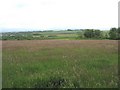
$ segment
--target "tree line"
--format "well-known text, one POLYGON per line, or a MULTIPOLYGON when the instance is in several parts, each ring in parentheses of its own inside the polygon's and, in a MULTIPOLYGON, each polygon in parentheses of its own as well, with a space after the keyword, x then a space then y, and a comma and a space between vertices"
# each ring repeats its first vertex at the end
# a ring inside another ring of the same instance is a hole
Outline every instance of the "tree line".
POLYGON ((79 38, 85 38, 83 39, 87 38, 88 40, 88 38, 95 39, 106 39, 119 40, 120 38, 120 27, 118 28, 112 28, 108 31, 103 31, 91 29, 87 29, 83 30, 82 31, 79 35, 79 38))

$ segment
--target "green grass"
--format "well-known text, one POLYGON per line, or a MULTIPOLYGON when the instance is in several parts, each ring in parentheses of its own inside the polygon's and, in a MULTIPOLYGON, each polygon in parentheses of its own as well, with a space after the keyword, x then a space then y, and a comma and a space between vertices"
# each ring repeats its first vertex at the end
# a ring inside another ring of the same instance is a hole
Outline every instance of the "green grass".
POLYGON ((8 49, 3 49, 3 88, 9 87, 12 88, 22 88, 27 87, 34 88, 47 87, 51 87, 66 88, 64 87, 73 88, 92 88, 115 88, 117 87, 118 77, 118 67, 117 69, 118 61, 118 53, 115 46, 114 45, 110 47, 107 46, 106 43, 104 44, 105 48, 98 44, 93 45, 89 44, 86 41, 86 44, 81 46, 82 45, 70 45, 61 47, 50 48, 52 47, 43 47, 33 51, 26 48, 14 49, 16 50, 8 49))

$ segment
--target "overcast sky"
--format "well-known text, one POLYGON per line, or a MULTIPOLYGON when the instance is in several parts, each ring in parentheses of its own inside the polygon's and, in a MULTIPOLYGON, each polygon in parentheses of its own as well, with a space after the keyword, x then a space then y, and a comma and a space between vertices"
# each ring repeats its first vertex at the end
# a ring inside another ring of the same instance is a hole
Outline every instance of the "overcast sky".
POLYGON ((0 0, 0 28, 17 28, 43 29, 58 29, 77 28, 84 29, 84 28, 103 29, 108 29, 112 27, 118 27, 118 1, 120 0, 0 0))

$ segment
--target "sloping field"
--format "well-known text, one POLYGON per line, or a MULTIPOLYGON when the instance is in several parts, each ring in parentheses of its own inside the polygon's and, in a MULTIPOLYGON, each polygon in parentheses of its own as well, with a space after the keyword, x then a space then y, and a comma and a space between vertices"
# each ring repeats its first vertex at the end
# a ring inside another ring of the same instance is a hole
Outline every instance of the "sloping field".
POLYGON ((118 81, 118 45, 117 41, 113 40, 29 40, 17 41, 13 40, 15 41, 3 41, 2 46, 3 52, 2 50, 3 57, 2 55, 3 75, 3 88, 6 87, 22 88, 27 87, 33 88, 48 87, 65 87, 72 88, 76 87, 83 88, 90 87, 94 88, 96 87, 101 88, 105 87, 106 88, 111 88, 118 87, 117 83, 118 81))

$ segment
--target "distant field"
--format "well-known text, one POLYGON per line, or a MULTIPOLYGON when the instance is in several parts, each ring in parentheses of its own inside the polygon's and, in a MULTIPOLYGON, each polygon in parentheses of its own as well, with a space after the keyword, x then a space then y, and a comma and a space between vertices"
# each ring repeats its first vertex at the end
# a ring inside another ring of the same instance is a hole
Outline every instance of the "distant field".
POLYGON ((25 40, 13 41, 7 40, 9 41, 3 41, 2 46, 3 44, 2 50, 3 48, 2 54, 3 82, 2 80, 3 88, 21 88, 28 87, 32 88, 49 87, 59 87, 64 88, 62 87, 75 88, 88 88, 86 87, 93 88, 114 88, 118 87, 118 47, 117 40, 25 40))
POLYGON ((77 37, 78 39, 78 34, 80 31, 81 30, 77 31, 70 31, 62 30, 64 31, 60 30, 62 31, 35 31, 31 32, 33 31, 29 32, 8 32, 0 34, 0 40, 41 40, 56 39, 63 39, 61 40, 67 39, 72 40, 70 39, 75 40, 77 37))

